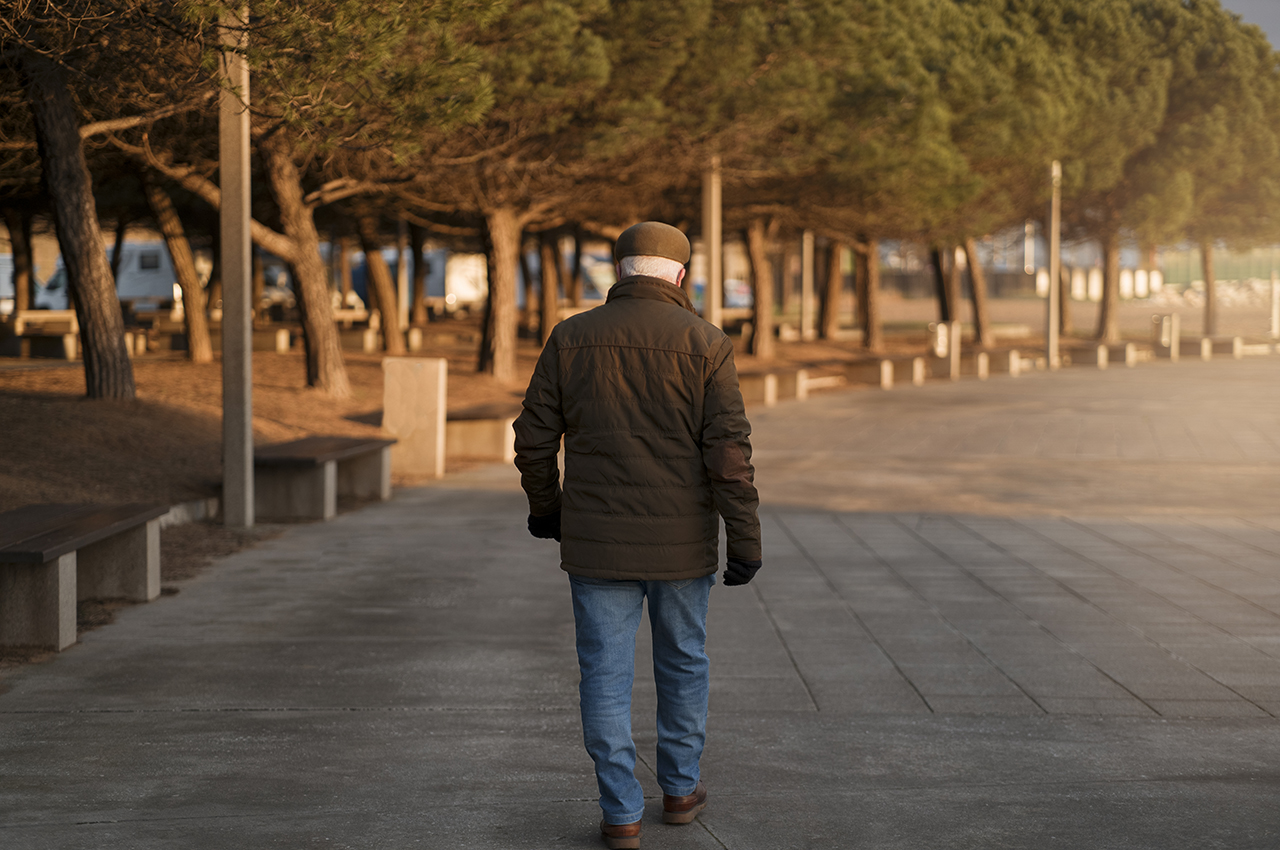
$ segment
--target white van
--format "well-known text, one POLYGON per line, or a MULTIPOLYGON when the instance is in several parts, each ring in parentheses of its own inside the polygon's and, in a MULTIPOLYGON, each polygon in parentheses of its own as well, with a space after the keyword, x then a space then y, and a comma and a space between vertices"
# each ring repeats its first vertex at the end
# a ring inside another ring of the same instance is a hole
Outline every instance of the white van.
MULTIPOLYGON (((117 276, 117 294, 121 301, 131 304, 134 309, 153 310, 165 303, 180 301, 180 291, 167 247, 163 241, 156 242, 125 243, 117 276)), ((54 272, 44 284, 37 287, 34 307, 38 309, 69 309, 67 286, 67 274, 60 256, 54 272)), ((12 299, 12 274, 4 280, 12 299)), ((109 262, 115 248, 108 248, 106 253, 109 262)), ((4 290, 0 288, 0 297, 4 297, 4 290)))
POLYGON ((15 308, 15 294, 13 284, 13 263, 11 254, 0 254, 0 316, 8 316, 15 308))

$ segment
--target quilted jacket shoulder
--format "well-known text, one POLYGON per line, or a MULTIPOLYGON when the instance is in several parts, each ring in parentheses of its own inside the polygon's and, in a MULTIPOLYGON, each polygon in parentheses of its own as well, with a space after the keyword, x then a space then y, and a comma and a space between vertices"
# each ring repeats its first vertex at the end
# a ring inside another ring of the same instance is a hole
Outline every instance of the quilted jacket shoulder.
POLYGON ((718 517, 724 517, 730 557, 760 559, 760 536, 749 439, 750 431, 738 385, 731 342, 723 332, 696 316, 681 289, 661 280, 633 276, 612 287, 606 304, 559 323, 542 353, 515 427, 517 461, 533 515, 562 511, 562 567, 570 573, 598 578, 679 579, 714 573, 718 564, 718 517), (556 457, 563 437, 565 479, 561 488, 556 457))

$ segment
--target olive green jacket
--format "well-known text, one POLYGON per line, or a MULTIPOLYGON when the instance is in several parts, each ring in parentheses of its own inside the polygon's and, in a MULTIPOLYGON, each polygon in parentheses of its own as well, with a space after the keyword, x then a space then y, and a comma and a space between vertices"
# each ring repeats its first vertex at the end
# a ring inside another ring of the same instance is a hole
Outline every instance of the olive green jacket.
POLYGON ((760 529, 747 422, 728 336, 697 316, 683 290, 660 279, 637 276, 624 279, 610 290, 606 304, 563 321, 553 331, 534 372, 515 429, 516 462, 533 516, 544 516, 562 510, 562 568, 573 575, 612 579, 685 580, 715 572, 718 565, 719 516, 725 520, 728 557, 749 560, 761 559, 760 529), (557 458, 562 436, 565 451, 563 492, 560 485, 557 458))

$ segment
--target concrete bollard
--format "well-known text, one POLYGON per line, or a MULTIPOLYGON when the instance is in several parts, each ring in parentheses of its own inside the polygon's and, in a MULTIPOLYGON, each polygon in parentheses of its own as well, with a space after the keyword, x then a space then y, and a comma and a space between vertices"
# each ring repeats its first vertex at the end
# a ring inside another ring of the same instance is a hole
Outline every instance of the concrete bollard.
POLYGON ((1125 346, 1125 364, 1127 368, 1132 368, 1136 366, 1138 361, 1138 357, 1136 345, 1132 343, 1127 343, 1125 346))
POLYGON ((987 380, 989 377, 989 355, 985 352, 978 352, 975 357, 975 366, 978 380, 987 380))
POLYGON ((135 336, 132 332, 126 331, 124 334, 124 342, 127 354, 131 358, 135 356, 135 336))
POLYGON ((880 387, 885 390, 892 389, 894 385, 894 363, 890 360, 881 360, 879 364, 880 374, 880 387))
POLYGON ((1274 270, 1271 275, 1270 297, 1270 312, 1269 335, 1272 340, 1280 339, 1280 276, 1274 270))
POLYGON ((1200 359, 1203 361, 1208 361, 1212 360, 1213 354, 1213 343, 1211 339, 1206 337, 1200 340, 1200 359))
POLYGON ((423 341, 423 336, 421 328, 413 327, 408 330, 407 338, 408 348, 410 352, 417 352, 422 349, 423 341))
POLYGON ((1109 366, 1109 350, 1108 346, 1104 344, 1097 345, 1096 354, 1097 369, 1102 370, 1106 370, 1109 366))
POLYGON ((778 393, 778 383, 777 376, 772 373, 764 375, 764 406, 771 407, 777 405, 778 393))
POLYGON ((1021 359, 1018 350, 1011 350, 1008 355, 1008 372, 1011 377, 1019 377, 1021 373, 1021 359))
POLYGON ((364 353, 373 353, 378 350, 379 332, 375 329, 371 327, 363 331, 362 336, 362 349, 364 353))
POLYGON ((925 383, 926 371, 926 362, 924 358, 920 357, 915 357, 912 361, 912 384, 915 386, 921 386, 925 383))
POLYGON ((291 347, 291 339, 290 332, 286 329, 277 329, 275 336, 275 349, 276 353, 287 353, 291 347))
POLYGON ((1176 362, 1180 360, 1180 348, 1181 344, 1180 331, 1180 316, 1175 313, 1169 316, 1170 360, 1176 362))
POLYGON ((1238 360, 1243 358, 1244 343, 1242 338, 1238 336, 1232 338, 1232 358, 1238 360))
POLYGON ((439 477, 444 474, 446 443, 447 382, 447 360, 443 358, 419 358, 397 357, 383 359, 384 381, 383 429, 399 441, 391 448, 392 469, 398 473, 413 476, 439 477))
POLYGON ((939 358, 947 357, 950 347, 950 343, 951 327, 950 323, 939 322, 937 323, 931 323, 929 327, 932 335, 931 345, 935 356, 939 358))
POLYGON ((950 324, 949 341, 949 378, 954 381, 959 380, 961 372, 961 323, 953 320, 950 324))
POLYGON ((798 400, 807 400, 808 396, 808 374, 807 370, 798 370, 796 373, 795 398, 798 400))

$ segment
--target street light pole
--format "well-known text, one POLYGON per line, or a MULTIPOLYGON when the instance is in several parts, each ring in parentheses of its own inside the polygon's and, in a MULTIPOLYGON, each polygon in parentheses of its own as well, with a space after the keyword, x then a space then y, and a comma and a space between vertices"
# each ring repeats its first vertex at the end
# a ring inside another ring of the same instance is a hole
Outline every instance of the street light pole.
POLYGON ((1049 284, 1047 296, 1046 321, 1046 361, 1050 369, 1058 369, 1061 364, 1059 349, 1060 307, 1059 289, 1061 285, 1060 277, 1061 263, 1061 183, 1062 173, 1060 161, 1054 160, 1051 167, 1052 195, 1050 210, 1049 233, 1049 284))
POLYGON ((250 190, 249 70, 246 57, 248 14, 247 7, 222 17, 222 86, 219 105, 219 176, 221 193, 220 232, 222 291, 223 451, 223 483, 222 508, 225 525, 232 528, 251 528, 255 520, 252 415, 252 351, 250 190))
POLYGON ((722 220, 722 182, 720 156, 713 156, 703 176, 702 198, 703 206, 703 239, 706 256, 706 279, 703 296, 703 319, 718 327, 723 325, 723 243, 722 220))

